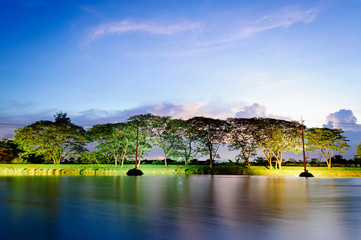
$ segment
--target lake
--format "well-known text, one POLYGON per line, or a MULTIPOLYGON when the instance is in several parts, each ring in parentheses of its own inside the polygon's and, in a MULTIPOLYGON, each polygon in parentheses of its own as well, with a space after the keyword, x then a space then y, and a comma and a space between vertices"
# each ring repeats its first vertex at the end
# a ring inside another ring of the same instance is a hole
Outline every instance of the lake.
POLYGON ((0 239, 102 239, 170 239, 174 240, 187 239, 255 239, 260 240, 303 239, 361 239, 361 178, 313 178, 283 177, 241 176, 144 176, 140 177, 92 176, 30 176, 26 177, 0 177, 0 239))

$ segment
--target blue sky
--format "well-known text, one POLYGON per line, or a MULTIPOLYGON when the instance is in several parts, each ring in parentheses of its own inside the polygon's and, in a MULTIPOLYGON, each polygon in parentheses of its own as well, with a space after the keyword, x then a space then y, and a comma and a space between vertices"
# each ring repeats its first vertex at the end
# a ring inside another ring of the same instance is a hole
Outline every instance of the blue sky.
POLYGON ((337 1, 185 1, 104 1, 66 0, 60 1, 30 0, 1 1, 0 14, 1 37, 0 42, 0 120, 2 137, 10 134, 4 130, 11 124, 19 126, 43 119, 53 119, 53 113, 60 111, 67 112, 74 122, 83 126, 107 122, 122 121, 131 115, 148 112, 185 118, 200 115, 222 118, 231 117, 275 117, 297 120, 302 116, 308 126, 321 126, 331 120, 340 127, 352 127, 348 130, 359 130, 357 119, 361 119, 361 67, 361 0, 337 1))

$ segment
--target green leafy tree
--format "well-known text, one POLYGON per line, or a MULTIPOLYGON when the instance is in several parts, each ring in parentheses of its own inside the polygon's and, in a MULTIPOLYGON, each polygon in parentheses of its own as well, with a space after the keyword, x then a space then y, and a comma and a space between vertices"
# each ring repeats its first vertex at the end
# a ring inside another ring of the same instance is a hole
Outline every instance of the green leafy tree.
POLYGON ((228 143, 228 149, 232 151, 235 150, 239 150, 240 152, 237 157, 245 161, 247 166, 250 167, 250 158, 256 155, 256 137, 257 127, 252 119, 242 118, 233 118, 227 120, 231 126, 229 134, 228 143))
POLYGON ((291 152, 300 153, 302 144, 301 136, 301 126, 298 122, 294 121, 288 121, 276 119, 268 118, 258 118, 253 120, 257 127, 257 133, 256 138, 257 144, 259 148, 269 163, 272 169, 272 160, 276 160, 276 168, 281 169, 283 160, 283 152, 291 152))
POLYGON ((15 130, 14 139, 14 143, 16 143, 23 152, 19 154, 20 157, 25 158, 32 155, 35 156, 41 156, 48 162, 52 162, 55 164, 59 164, 65 159, 77 156, 84 150, 84 136, 85 130, 81 127, 76 125, 71 122, 66 113, 58 113, 55 116, 55 121, 38 121, 28 126, 15 130))
POLYGON ((209 155, 210 167, 212 167, 214 159, 219 157, 217 153, 221 145, 224 145, 227 141, 227 134, 230 127, 229 123, 223 120, 203 117, 194 117, 188 120, 192 126, 192 132, 197 135, 200 141, 207 149, 209 155))
POLYGON ((361 142, 356 148, 356 155, 360 160, 361 158, 361 142))
MULTIPOLYGON (((138 147, 138 151, 137 155, 139 156, 138 163, 138 168, 140 164, 143 156, 143 155, 147 155, 147 152, 151 151, 153 149, 154 143, 153 133, 152 130, 154 115, 150 114, 141 114, 130 117, 127 121, 127 124, 129 124, 134 127, 136 133, 137 130, 135 129, 139 128, 138 147)), ((135 147, 136 143, 136 138, 133 143, 135 147)))
POLYGON ((134 151, 133 142, 136 137, 135 133, 136 129, 132 125, 125 123, 117 123, 115 124, 102 124, 96 125, 87 131, 88 148, 91 152, 94 159, 101 158, 106 159, 106 163, 114 162, 116 167, 120 161, 122 166, 123 166, 125 158, 135 152, 134 151))
POLYGON ((4 138, 0 140, 0 163, 7 163, 9 162, 18 156, 19 152, 20 152, 17 145, 11 140, 4 138))
POLYGON ((306 132, 305 137, 307 141, 306 146, 307 146, 307 150, 311 152, 320 151, 326 160, 327 165, 331 170, 332 164, 331 162, 334 151, 336 151, 340 154, 344 153, 351 147, 346 143, 348 142, 347 137, 342 135, 344 131, 340 129, 318 128, 310 128, 305 131, 306 132))
POLYGON ((155 144, 162 149, 164 156, 165 166, 167 166, 167 156, 175 156, 177 142, 178 144, 181 140, 181 134, 182 128, 181 130, 182 125, 180 124, 179 120, 175 119, 171 119, 171 117, 165 116, 153 116, 152 123, 152 137, 155 144))

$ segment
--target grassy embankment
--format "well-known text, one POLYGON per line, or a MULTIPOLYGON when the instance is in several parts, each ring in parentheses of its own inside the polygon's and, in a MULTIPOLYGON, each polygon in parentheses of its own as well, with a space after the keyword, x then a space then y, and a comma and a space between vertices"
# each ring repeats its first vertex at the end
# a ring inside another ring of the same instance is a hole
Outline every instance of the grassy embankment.
MULTIPOLYGON (((155 175, 179 175, 206 174, 229 175, 252 175, 275 176, 297 176, 303 171, 303 167, 285 167, 281 170, 270 170, 262 166, 254 166, 249 169, 233 165, 222 165, 214 166, 212 169, 207 166, 201 165, 170 165, 166 167, 162 165, 141 165, 140 169, 148 176, 155 175)), ((49 175, 83 175, 96 176, 94 175, 125 176, 129 169, 134 168, 134 165, 125 165, 123 168, 112 165, 80 165, 62 164, 58 165, 52 164, 0 164, 0 176, 14 176, 49 175)), ((335 167, 330 170, 325 167, 308 167, 308 170, 316 177, 361 177, 361 168, 357 167, 335 167)))

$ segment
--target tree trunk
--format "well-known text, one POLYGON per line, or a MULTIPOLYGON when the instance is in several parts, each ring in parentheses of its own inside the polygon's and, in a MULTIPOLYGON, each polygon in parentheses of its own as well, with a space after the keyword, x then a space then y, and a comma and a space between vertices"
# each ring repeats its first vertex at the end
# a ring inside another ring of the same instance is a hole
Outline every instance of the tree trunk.
POLYGON ((279 166, 279 169, 282 169, 282 159, 283 155, 281 151, 279 154, 278 162, 279 166))
POLYGON ((168 166, 167 163, 167 155, 166 153, 164 157, 165 164, 166 168, 168 166))
POLYGON ((137 167, 139 168, 141 163, 141 159, 143 151, 144 150, 140 150, 140 153, 138 154, 139 160, 138 158, 138 163, 137 167))
POLYGON ((327 160, 329 161, 326 160, 328 168, 331 169, 332 168, 331 161, 331 157, 327 160))

